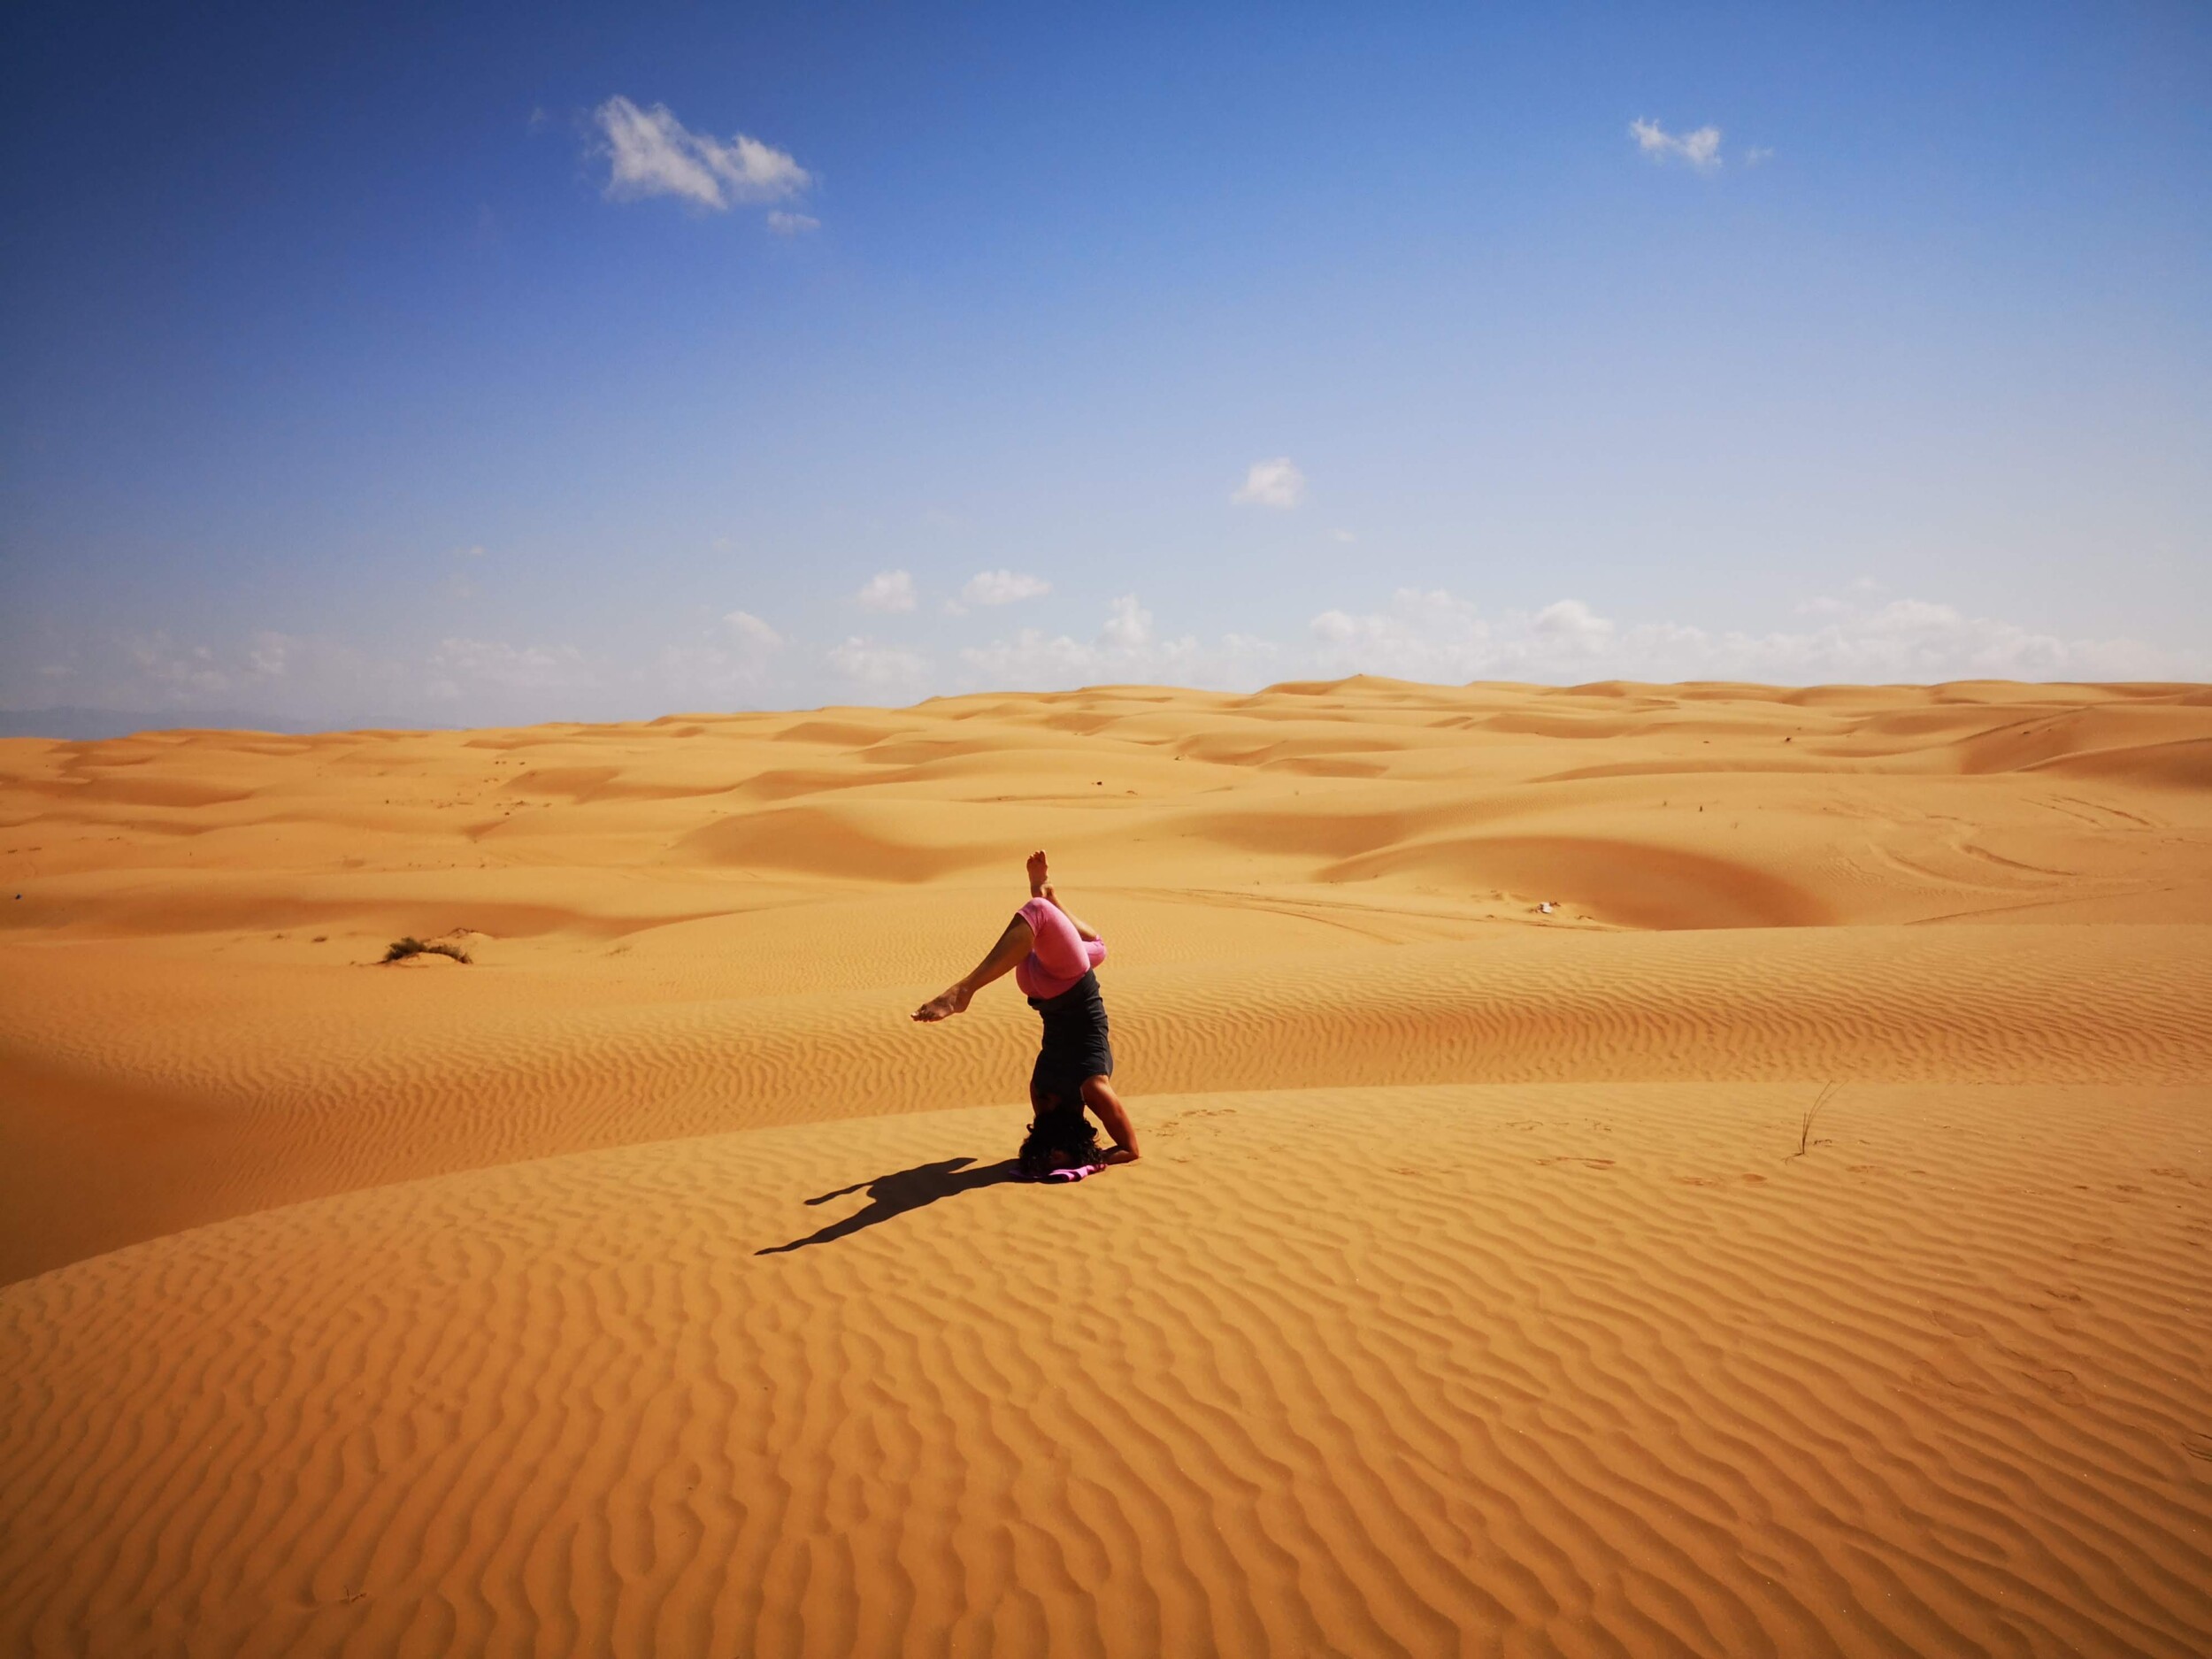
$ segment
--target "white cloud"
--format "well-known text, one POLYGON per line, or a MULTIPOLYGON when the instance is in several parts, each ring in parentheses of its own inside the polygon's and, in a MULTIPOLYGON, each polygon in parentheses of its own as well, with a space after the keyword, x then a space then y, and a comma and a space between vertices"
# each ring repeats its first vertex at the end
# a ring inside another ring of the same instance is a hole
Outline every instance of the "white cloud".
POLYGON ((572 689, 595 685, 597 677, 580 649, 569 644, 517 647, 500 641, 456 637, 442 640, 428 659, 432 695, 445 697, 459 696, 465 687, 488 687, 508 691, 526 690, 572 689))
POLYGON ((1640 119, 1632 121, 1628 129, 1642 152, 1662 161, 1671 157, 1681 158, 1700 170, 1716 170, 1722 165, 1718 149, 1723 136, 1719 128, 1709 125, 1681 135, 1670 134, 1656 122, 1640 119))
POLYGON ((411 664, 370 656, 357 648, 329 638, 256 630, 219 644, 180 641, 164 632, 104 636, 83 650, 65 647, 70 661, 61 664, 5 663, 12 673, 0 672, 0 692, 13 697, 18 678, 34 679, 56 695, 91 706, 143 710, 217 710, 291 718, 336 711, 351 714, 395 708, 394 695, 415 690, 418 675, 411 664))
POLYGON ((1752 146, 1746 150, 1743 157, 1743 165, 1747 167, 1755 167, 1771 158, 1776 153, 1771 146, 1752 146))
POLYGON ((664 693, 680 701, 702 698, 718 701, 757 692, 771 680, 779 653, 787 642, 775 628, 753 614, 739 609, 722 618, 718 633, 699 644, 664 646, 648 672, 637 677, 655 682, 664 693))
POLYGON ((1446 681, 1473 678, 1491 650, 1491 627, 1472 605, 1445 592, 1401 589, 1386 612, 1360 614, 1333 609, 1317 615, 1310 623, 1317 667, 1333 673, 1372 672, 1409 679, 1446 681))
MULTIPOLYGON (((234 696, 296 675, 296 671, 313 669, 331 650, 304 638, 264 630, 252 633, 240 644, 219 651, 203 644, 187 645, 161 632, 126 639, 122 647, 138 700, 176 703, 214 696, 234 696)), ((350 658, 356 655, 336 647, 337 653, 350 658)))
POLYGON ((170 698, 208 695, 233 690, 236 676, 222 666, 206 646, 181 646, 162 632, 130 641, 126 649, 139 677, 170 698))
POLYGON ((1051 592, 1051 583, 1033 575, 1002 569, 976 572, 963 587, 960 596, 967 605, 999 606, 1042 596, 1051 592))
POLYGON ((1148 645, 1153 638, 1153 614, 1142 607, 1134 594, 1118 597, 1111 603, 1108 618, 1102 630, 1102 638, 1110 644, 1125 650, 1133 650, 1148 645))
POLYGON ((621 658, 563 643, 522 644, 456 635, 403 656, 373 656, 335 640, 259 630, 207 643, 159 634, 103 637, 96 644, 0 659, 0 706, 67 703, 141 710, 256 710, 286 718, 420 716, 472 724, 516 719, 626 718, 677 708, 787 706, 791 699, 819 699, 841 681, 870 703, 903 703, 931 693, 995 687, 1047 690, 1108 683, 1162 683, 1242 691, 1277 680, 1369 672, 1430 682, 1740 680, 1786 685, 1825 682, 1925 683, 1979 677, 2030 680, 2199 680, 2212 672, 2202 647, 2170 652, 2131 640, 2049 634, 1928 600, 1846 590, 1801 604, 1772 630, 1716 630, 1678 622, 1621 620, 1571 595, 1533 609, 1488 612, 1450 591, 1403 589, 1376 607, 1325 609, 1293 640, 1171 632, 1134 593, 1114 598, 1087 638, 1025 628, 944 657, 861 635, 802 645, 759 614, 733 609, 684 641, 621 658))
POLYGON ((780 649, 786 641, 774 628, 757 616, 741 610, 734 610, 722 618, 722 624, 732 640, 741 646, 756 652, 765 653, 780 649))
POLYGON ((727 142, 687 129, 664 104, 643 111, 625 96, 611 97, 593 112, 611 169, 605 193, 618 200, 668 194, 718 211, 738 203, 775 202, 798 195, 811 182, 811 175, 787 153, 740 133, 727 142))
POLYGON ((1111 654, 1099 644, 1079 641, 1066 634, 1049 636, 1036 629, 1022 629, 1011 638, 962 649, 960 658, 978 685, 1031 689, 1058 689, 1113 678, 1111 654))
POLYGON ((770 229, 780 235, 791 236, 802 234, 819 229, 821 225, 820 219, 807 214, 774 209, 765 218, 770 229))
POLYGON ((1234 503, 1261 505, 1281 510, 1294 509, 1302 503, 1308 483, 1304 476, 1287 457, 1280 457, 1252 464, 1243 484, 1233 493, 1232 500, 1234 503))
POLYGON ((881 612, 910 611, 916 608, 917 594, 912 576, 903 569, 876 573, 855 595, 856 603, 864 610, 881 612))
POLYGON ((256 629, 217 642, 185 640, 157 631, 103 633, 78 639, 42 637, 32 642, 35 650, 0 651, 0 707, 48 707, 58 702, 87 707, 135 711, 195 724, 203 714, 231 721, 265 718, 279 723, 338 713, 355 715, 394 709, 394 693, 416 691, 418 678, 405 666, 330 639, 256 629))
POLYGON ((1539 610, 1531 620, 1532 631, 1541 637, 1558 641, 1563 647, 1592 653, 1602 651, 1612 641, 1616 625, 1594 614, 1586 604, 1577 599, 1563 599, 1539 610))
POLYGON ((281 677, 287 673, 302 642, 283 634, 264 631, 252 635, 246 651, 246 668, 252 677, 265 679, 281 677))
POLYGON ((1222 687, 1250 687, 1275 677, 1286 659, 1282 648, 1271 641, 1231 633, 1209 646, 1192 634, 1163 640, 1156 633, 1154 617, 1133 594, 1113 600, 1096 639, 1087 641, 1025 628, 1011 637, 962 650, 960 657, 971 687, 1054 689, 1084 684, 1148 681, 1222 687))
POLYGON ((1348 529, 1340 527, 1332 530, 1332 539, 1342 545, 1355 545, 1358 539, 1355 533, 1348 529))
POLYGON ((1447 593, 1407 589, 1379 612, 1325 611, 1310 624, 1317 664, 1329 672, 1368 672, 1409 679, 1451 682, 1475 679, 1580 680, 1617 677, 1656 681, 1735 678, 1785 684, 1830 682, 1932 682, 1955 679, 2089 680, 2179 677, 2188 665, 2136 641, 2062 639, 1927 602, 1901 599, 1872 610, 1834 599, 1800 608, 1820 622, 1804 631, 1719 632, 1665 621, 1624 625, 1598 615, 1579 600, 1561 600, 1532 613, 1506 612, 1493 622, 1470 603, 1447 593))
POLYGON ((877 693, 918 694, 929 680, 931 665, 927 658, 911 650, 878 643, 864 636, 851 636, 826 654, 826 661, 841 676, 877 693))

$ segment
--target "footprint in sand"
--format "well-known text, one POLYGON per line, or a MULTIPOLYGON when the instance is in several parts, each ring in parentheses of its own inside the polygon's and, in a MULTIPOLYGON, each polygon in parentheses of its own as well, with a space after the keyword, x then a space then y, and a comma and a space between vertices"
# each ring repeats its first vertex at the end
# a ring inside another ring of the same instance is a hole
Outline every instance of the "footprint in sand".
POLYGON ((1955 1352, 1942 1352, 1914 1363, 1910 1370, 1911 1379, 1923 1389, 1941 1388, 1967 1393, 1986 1393, 1983 1385, 1972 1376, 1964 1355, 1955 1352))
POLYGON ((2024 1299, 2026 1307, 2043 1317, 2052 1327, 2062 1333, 2071 1333, 2079 1329, 2080 1308, 2084 1299, 2080 1293, 2069 1287, 2045 1286, 2024 1299))
POLYGON ((2086 1394, 2078 1386, 2078 1379, 2073 1371, 2061 1368, 2047 1368, 2024 1373, 2059 1402, 2070 1406, 2079 1406, 2086 1403, 2086 1394))

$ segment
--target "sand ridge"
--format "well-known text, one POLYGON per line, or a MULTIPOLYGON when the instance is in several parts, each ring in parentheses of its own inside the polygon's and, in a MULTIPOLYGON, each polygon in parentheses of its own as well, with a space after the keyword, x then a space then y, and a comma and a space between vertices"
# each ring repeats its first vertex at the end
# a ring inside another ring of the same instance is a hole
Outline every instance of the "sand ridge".
POLYGON ((0 742, 0 1632, 23 1651, 1280 1652, 2200 1652, 2212 1640, 2212 1366, 2201 1311, 2212 1283, 2212 694, 2197 687, 1422 687, 1364 680, 1229 696, 1148 687, 488 733, 151 733, 106 743, 0 742), (1020 854, 1041 842, 1114 949, 1103 977, 1145 1164, 1064 1194, 1006 1184, 1034 1020, 1007 991, 926 1032, 903 1013, 970 963, 1020 895, 1020 854), (475 963, 373 967, 389 940, 460 928, 475 963))

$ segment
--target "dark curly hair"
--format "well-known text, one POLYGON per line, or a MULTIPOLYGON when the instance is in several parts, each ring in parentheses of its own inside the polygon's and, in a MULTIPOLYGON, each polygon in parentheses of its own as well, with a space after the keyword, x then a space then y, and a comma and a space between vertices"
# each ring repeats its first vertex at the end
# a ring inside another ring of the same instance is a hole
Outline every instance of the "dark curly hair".
POLYGON ((1098 1143, 1096 1130, 1079 1102, 1070 1103, 1056 1096, 1047 1099, 1031 1125, 1018 1156, 1018 1164, 1024 1178, 1039 1181, 1056 1170, 1101 1163, 1104 1155, 1098 1143))

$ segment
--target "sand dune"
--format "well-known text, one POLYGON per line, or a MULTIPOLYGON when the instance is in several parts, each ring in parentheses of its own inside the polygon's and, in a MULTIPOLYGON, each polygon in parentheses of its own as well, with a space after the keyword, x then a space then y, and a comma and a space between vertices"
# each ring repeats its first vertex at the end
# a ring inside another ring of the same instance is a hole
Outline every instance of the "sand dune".
POLYGON ((150 733, 109 742, 0 745, 0 1618, 9 1652, 2206 1652, 2212 1626, 2212 693, 2192 687, 1427 687, 1363 680, 1233 697, 1144 688, 492 733, 150 733), (1006 1183, 1035 1021, 1000 987, 960 1021, 919 1029, 903 1013, 972 962, 1022 893, 1019 856, 1040 843, 1114 949, 1103 975, 1145 1162, 1064 1192, 1006 1183), (474 962, 373 966, 391 939, 459 929, 474 962))

